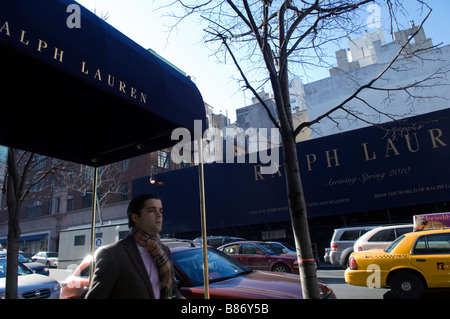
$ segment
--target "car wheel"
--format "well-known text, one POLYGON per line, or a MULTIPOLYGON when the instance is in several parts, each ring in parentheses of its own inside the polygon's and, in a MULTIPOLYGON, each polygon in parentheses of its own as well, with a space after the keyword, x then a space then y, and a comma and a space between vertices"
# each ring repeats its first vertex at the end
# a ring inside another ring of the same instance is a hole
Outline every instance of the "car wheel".
POLYGON ((393 294, 396 298, 403 299, 416 299, 421 297, 424 291, 424 285, 420 277, 416 274, 412 272, 408 271, 399 271, 393 275, 390 281, 390 287, 393 294))
POLYGON ((272 271, 277 272, 290 273, 290 271, 289 267, 283 264, 276 264, 272 269, 272 271))

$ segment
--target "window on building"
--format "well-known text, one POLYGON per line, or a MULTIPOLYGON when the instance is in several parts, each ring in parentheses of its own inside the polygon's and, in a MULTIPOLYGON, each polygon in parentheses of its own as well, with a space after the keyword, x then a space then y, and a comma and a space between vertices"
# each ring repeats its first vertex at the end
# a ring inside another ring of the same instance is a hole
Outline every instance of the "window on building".
POLYGON ((121 201, 125 201, 128 200, 128 183, 126 182, 127 183, 122 183, 121 186, 121 201))
POLYGON ((87 208, 92 206, 92 192, 90 189, 89 191, 83 192, 81 196, 82 196, 82 208, 87 208))
POLYGON ((30 192, 38 192, 42 190, 43 190, 45 183, 44 179, 43 179, 39 181, 35 180, 30 180, 26 183, 29 185, 34 185, 30 188, 30 192))
POLYGON ((74 196, 72 195, 68 195, 67 200, 67 211, 70 211, 74 210, 74 196))
POLYGON ((74 237, 74 246, 84 246, 85 244, 85 235, 78 235, 74 237))
POLYGON ((26 210, 26 214, 27 218, 41 217, 42 207, 42 202, 38 201, 36 201, 28 204, 27 203, 26 210))
POLYGON ((46 165, 46 156, 40 155, 38 156, 34 156, 33 161, 31 168, 32 171, 36 171, 44 169, 46 165))
POLYGON ((122 171, 127 171, 129 168, 129 159, 125 159, 127 160, 123 160, 122 163, 122 171))
POLYGON ((49 199, 48 204, 47 214, 50 214, 48 215, 52 214, 53 200, 54 199, 49 199))
POLYGON ((169 169, 169 153, 164 151, 159 150, 158 153, 158 167, 160 167, 164 169, 169 169))

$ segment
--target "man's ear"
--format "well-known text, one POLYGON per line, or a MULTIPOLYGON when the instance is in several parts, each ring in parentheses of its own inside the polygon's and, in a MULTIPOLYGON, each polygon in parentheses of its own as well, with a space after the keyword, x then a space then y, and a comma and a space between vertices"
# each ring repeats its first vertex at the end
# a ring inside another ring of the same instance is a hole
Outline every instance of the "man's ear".
POLYGON ((135 224, 136 223, 138 222, 140 218, 137 214, 133 213, 131 216, 131 218, 135 224))

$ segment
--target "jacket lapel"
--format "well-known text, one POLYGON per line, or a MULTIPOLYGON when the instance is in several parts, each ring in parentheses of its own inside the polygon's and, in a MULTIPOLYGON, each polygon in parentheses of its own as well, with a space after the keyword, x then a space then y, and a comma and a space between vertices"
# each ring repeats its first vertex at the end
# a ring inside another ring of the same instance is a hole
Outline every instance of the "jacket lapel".
POLYGON ((134 265, 137 271, 145 284, 150 295, 154 298, 153 288, 152 287, 148 273, 136 244, 132 237, 133 236, 129 236, 123 240, 123 243, 126 247, 127 252, 130 257, 130 259, 134 265))

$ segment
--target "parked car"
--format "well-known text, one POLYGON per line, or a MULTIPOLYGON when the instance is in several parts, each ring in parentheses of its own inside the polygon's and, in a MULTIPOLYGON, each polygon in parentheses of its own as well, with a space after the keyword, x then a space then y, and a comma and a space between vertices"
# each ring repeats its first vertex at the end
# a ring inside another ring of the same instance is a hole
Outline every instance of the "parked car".
POLYGON ((32 257, 32 260, 47 265, 47 267, 57 267, 58 265, 58 253, 56 252, 44 251, 40 251, 32 257))
MULTIPOLYGON (((207 238, 207 245, 217 248, 223 245, 228 243, 240 241, 244 241, 245 239, 239 237, 221 236, 210 236, 208 237, 207 238)), ((202 242, 202 237, 198 237, 194 239, 194 242, 201 244, 202 242)))
POLYGON ((221 251, 248 267, 254 270, 260 270, 280 272, 291 273, 298 273, 299 271, 298 262, 296 254, 289 253, 285 253, 283 249, 272 244, 260 241, 242 241, 240 242, 230 243, 217 248, 221 251))
MULTIPOLYGON (((30 269, 35 273, 44 275, 49 276, 49 270, 47 266, 43 264, 35 262, 34 262, 29 258, 25 256, 23 252, 19 252, 19 262, 20 262, 24 265, 30 269)), ((7 252, 5 251, 0 251, 0 258, 6 258, 7 252)))
MULTIPOLYGON (((295 246, 291 245, 287 243, 282 242, 270 241, 266 241, 266 243, 268 243, 274 246, 281 248, 284 253, 295 254, 296 254, 296 250, 295 246)), ((313 256, 316 264, 316 266, 317 268, 319 264, 319 260, 317 256, 315 255, 313 256)))
POLYGON ((353 227, 341 228, 335 229, 330 243, 331 250, 330 255, 330 263, 333 265, 338 265, 346 269, 350 254, 353 252, 353 246, 355 241, 362 235, 368 231, 379 226, 363 226, 361 227, 353 227))
MULTIPOLYGON (((18 299, 59 299, 60 293, 60 285, 57 281, 47 276, 33 273, 33 271, 19 262, 18 267, 18 299)), ((5 299, 6 274, 6 258, 0 258, 0 299, 5 299)))
POLYGON ((413 232, 414 225, 397 225, 381 226, 373 229, 367 232, 357 239, 353 247, 354 251, 358 251, 378 249, 384 249, 390 245, 393 241, 402 235, 409 232, 413 232))
MULTIPOLYGON (((290 298, 297 299, 302 298, 302 293, 298 275, 286 274, 276 274, 272 272, 255 271, 250 269, 216 249, 208 247, 209 271, 209 293, 211 299, 223 298, 228 299, 266 299, 279 298, 286 299, 290 298)), ((187 241, 172 240, 163 242, 170 248, 172 254, 176 278, 179 283, 179 289, 183 296, 189 299, 204 299, 202 248, 199 244, 187 241)), ((72 274, 62 283, 61 298, 79 298, 83 296, 89 283, 89 275, 90 259, 86 258, 72 274)), ((322 299, 335 299, 336 297, 332 289, 319 280, 320 295, 322 299)))
POLYGON ((349 267, 345 272, 345 281, 349 284, 359 286, 369 286, 373 288, 384 288, 389 287, 395 297, 405 299, 420 298, 426 288, 450 288, 450 229, 445 230, 437 230, 410 232, 401 236, 384 250, 361 251, 352 253, 349 262, 349 267))

